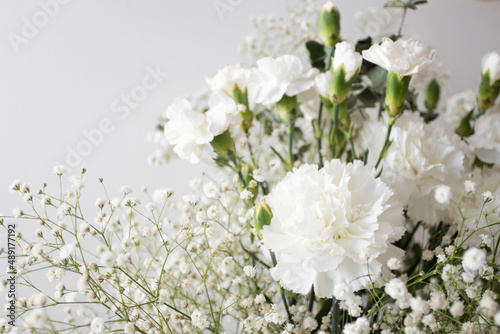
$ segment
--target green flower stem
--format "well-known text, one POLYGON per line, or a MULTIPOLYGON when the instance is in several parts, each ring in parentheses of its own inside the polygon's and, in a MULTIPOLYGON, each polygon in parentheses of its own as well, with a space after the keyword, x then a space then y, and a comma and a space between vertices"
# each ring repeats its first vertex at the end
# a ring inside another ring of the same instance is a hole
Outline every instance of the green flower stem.
POLYGON ((293 168, 294 163, 293 150, 293 137, 294 127, 295 129, 294 123, 292 123, 287 126, 288 144, 288 158, 289 170, 292 170, 293 168))
POLYGON ((338 128, 339 104, 335 104, 334 107, 334 115, 330 132, 330 136, 329 139, 332 156, 334 160, 337 156, 338 152, 336 150, 336 145, 333 138, 334 138, 338 128))
POLYGON ((328 49, 326 56, 325 65, 325 72, 329 70, 330 70, 331 66, 331 59, 334 53, 335 48, 336 47, 332 46, 328 49))
POLYGON ((375 166, 375 169, 377 169, 385 155, 391 144, 390 137, 392 129, 393 126, 397 118, 398 117, 394 117, 390 116, 389 119, 388 123, 388 127, 384 144, 379 156, 378 160, 375 166))
MULTIPOLYGON (((289 323, 293 323, 292 318, 292 317, 289 310, 288 305, 283 287, 278 283, 281 296, 288 318, 289 323)), ((274 252, 270 251, 272 262, 274 268, 277 264, 277 262, 276 257, 274 252)))
POLYGON ((314 311, 313 310, 315 299, 315 297, 314 284, 311 288, 309 297, 308 306, 308 311, 310 312, 314 311))
POLYGON ((323 168, 323 159, 321 151, 322 149, 322 140, 323 130, 321 125, 322 119, 323 104, 321 101, 318 114, 318 117, 316 125, 317 133, 315 133, 316 137, 317 137, 318 155, 318 160, 319 168, 323 168))
POLYGON ((331 334, 341 334, 340 317, 340 312, 338 304, 338 302, 335 297, 332 297, 332 306, 331 313, 332 311, 331 328, 331 334))

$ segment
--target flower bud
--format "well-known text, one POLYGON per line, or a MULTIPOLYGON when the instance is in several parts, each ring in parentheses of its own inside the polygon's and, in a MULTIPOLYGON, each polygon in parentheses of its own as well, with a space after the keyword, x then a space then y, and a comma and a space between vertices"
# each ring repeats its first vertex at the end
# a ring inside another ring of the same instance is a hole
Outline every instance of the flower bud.
POLYGON ((435 110, 439 101, 440 95, 440 87, 438 82, 434 79, 427 85, 427 86, 424 93, 424 103, 427 110, 435 110))
POLYGON ((387 81, 385 103, 385 108, 387 112, 390 117, 396 117, 401 114, 405 100, 411 78, 411 76, 400 76, 393 72, 389 72, 387 77, 387 81))
POLYGON ((491 79, 490 72, 488 71, 483 74, 478 93, 478 105, 481 110, 485 111, 494 104, 500 92, 500 79, 491 84, 491 79))
POLYGON ((335 57, 331 59, 333 65, 331 70, 332 76, 329 87, 329 94, 331 101, 335 104, 341 104, 348 96, 352 86, 352 84, 356 78, 360 70, 363 58, 359 53, 355 51, 355 46, 346 42, 336 43, 335 50, 335 57))
POLYGON ((238 110, 238 116, 242 118, 242 122, 241 125, 246 134, 252 125, 253 118, 253 114, 249 107, 247 89, 243 92, 236 84, 232 97, 237 106, 243 106, 245 107, 238 110))
POLYGON ((235 150, 235 144, 230 132, 229 129, 219 135, 214 137, 214 138, 210 143, 214 150, 219 156, 223 156, 226 157, 229 155, 234 154, 235 150))
POLYGON ((260 202, 255 206, 254 211, 254 221, 255 229, 259 238, 262 239, 262 236, 261 231, 265 225, 270 225, 273 214, 271 209, 267 204, 265 201, 265 198, 262 198, 260 202))
POLYGON ((285 125, 289 125, 294 123, 297 118, 297 101, 296 96, 292 96, 284 95, 281 100, 276 103, 276 107, 279 115, 285 125))
POLYGON ((471 125, 471 120, 474 110, 471 111, 461 119, 460 120, 456 129, 456 133, 462 137, 467 137, 472 135, 474 131, 473 127, 471 125))
POLYGON ((322 8, 320 12, 317 25, 318 31, 319 36, 323 44, 327 47, 332 47, 338 42, 340 34, 340 15, 336 7, 330 2, 327 2, 322 8))
POLYGON ((339 148, 344 146, 346 138, 345 135, 340 129, 336 128, 337 129, 332 129, 332 131, 330 131, 330 145, 332 146, 339 147, 339 148))

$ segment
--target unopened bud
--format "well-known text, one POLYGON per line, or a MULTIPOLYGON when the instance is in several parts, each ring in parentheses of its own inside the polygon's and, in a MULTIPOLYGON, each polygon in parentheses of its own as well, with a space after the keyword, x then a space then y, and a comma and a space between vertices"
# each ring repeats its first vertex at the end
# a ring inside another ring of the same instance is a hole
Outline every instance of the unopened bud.
POLYGON ((320 12, 317 25, 318 31, 319 36, 323 44, 327 47, 332 47, 339 41, 340 33, 340 14, 336 7, 330 2, 327 2, 322 8, 320 12))
POLYGON ((296 96, 292 96, 284 95, 281 100, 276 103, 276 107, 279 115, 285 125, 289 125, 294 123, 297 118, 297 101, 296 96))
POLYGON ((434 79, 427 85, 427 86, 424 93, 424 103, 426 108, 430 111, 435 110, 439 101, 440 95, 440 87, 438 82, 434 79))
POLYGON ((393 72, 389 72, 387 78, 387 84, 385 102, 385 107, 387 112, 390 117, 396 117, 401 114, 404 104, 409 85, 412 76, 400 76, 393 72))
POLYGON ((265 201, 265 198, 262 198, 260 202, 255 206, 254 211, 254 223, 257 234, 260 239, 262 239, 262 236, 261 231, 265 225, 270 225, 273 214, 271 209, 267 204, 265 201))

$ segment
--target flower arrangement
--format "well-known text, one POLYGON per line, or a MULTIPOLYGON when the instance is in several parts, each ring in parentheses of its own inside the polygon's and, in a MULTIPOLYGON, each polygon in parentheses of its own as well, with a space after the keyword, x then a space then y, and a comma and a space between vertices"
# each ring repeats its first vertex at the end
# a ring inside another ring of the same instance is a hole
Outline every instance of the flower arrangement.
MULTIPOLYGON (((291 13, 292 23, 275 22, 268 32, 283 43, 277 46, 258 35, 248 39, 242 50, 256 58, 253 66, 230 65, 207 80, 209 93, 193 99, 179 99, 169 107, 151 138, 161 147, 149 160, 159 166, 175 156, 195 164, 211 156, 220 173, 191 181, 192 192, 177 200, 171 189, 159 189, 133 197, 130 187, 122 187, 119 197, 110 196, 103 183, 103 198, 95 200, 96 213, 83 213, 85 169, 66 180, 64 165, 54 168, 61 190, 51 195, 46 185, 36 190, 17 180, 10 188, 24 199, 26 207, 0 219, 20 251, 19 255, 11 245, 1 251, 10 264, 0 286, 8 290, 15 280, 23 289, 23 295, 8 295, 0 333, 30 332, 35 333, 319 333, 496 333, 500 332, 499 284, 500 136, 499 132, 500 54, 495 51, 483 56, 481 85, 474 91, 462 92, 445 99, 444 71, 431 48, 400 35, 406 13, 427 1, 388 1, 385 11, 403 14, 399 31, 388 31, 350 43, 341 39, 340 13, 330 1, 317 10, 314 1, 307 1, 301 29, 296 29, 298 12, 291 13), (12 220, 37 224, 33 237, 16 233, 12 220)), ((361 17, 366 21, 380 13, 372 11, 361 17)))

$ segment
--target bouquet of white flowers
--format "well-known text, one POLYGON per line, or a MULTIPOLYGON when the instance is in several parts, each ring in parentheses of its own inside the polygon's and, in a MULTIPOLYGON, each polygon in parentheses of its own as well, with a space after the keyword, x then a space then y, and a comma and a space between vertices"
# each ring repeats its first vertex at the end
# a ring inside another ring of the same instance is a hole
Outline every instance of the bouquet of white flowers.
MULTIPOLYGON (((248 40, 242 49, 257 59, 253 66, 230 65, 207 80, 209 91, 197 98, 176 100, 168 109, 151 138, 161 146, 149 160, 159 166, 175 156, 196 163, 211 157, 221 172, 191 181, 192 193, 175 200, 172 189, 160 189, 132 198, 130 188, 124 186, 119 197, 110 196, 103 184, 104 196, 96 201, 97 212, 91 220, 83 210, 85 169, 70 178, 67 192, 63 165, 55 169, 60 185, 59 194, 50 194, 45 187, 36 191, 25 183, 15 180, 10 189, 20 194, 28 206, 0 219, 9 236, 9 244, 2 251, 10 266, 0 282, 8 297, 0 333, 15 333, 24 330, 34 333, 76 332, 107 333, 435 333, 500 333, 499 285, 500 205, 500 110, 497 102, 500 91, 500 53, 492 52, 483 57, 481 85, 475 91, 461 92, 444 101, 445 73, 433 50, 416 40, 402 38, 401 29, 407 12, 427 2, 418 0, 389 1, 384 10, 369 12, 361 18, 366 21, 385 11, 402 16, 401 21, 351 44, 341 39, 340 13, 331 2, 315 11, 314 1, 302 2, 308 10, 293 12, 291 24, 276 21, 248 40), (16 232, 14 219, 30 220, 39 225, 31 239, 16 232), (23 286, 23 295, 9 292, 15 284, 23 286)), ((258 31, 263 22, 253 19, 258 31)))

